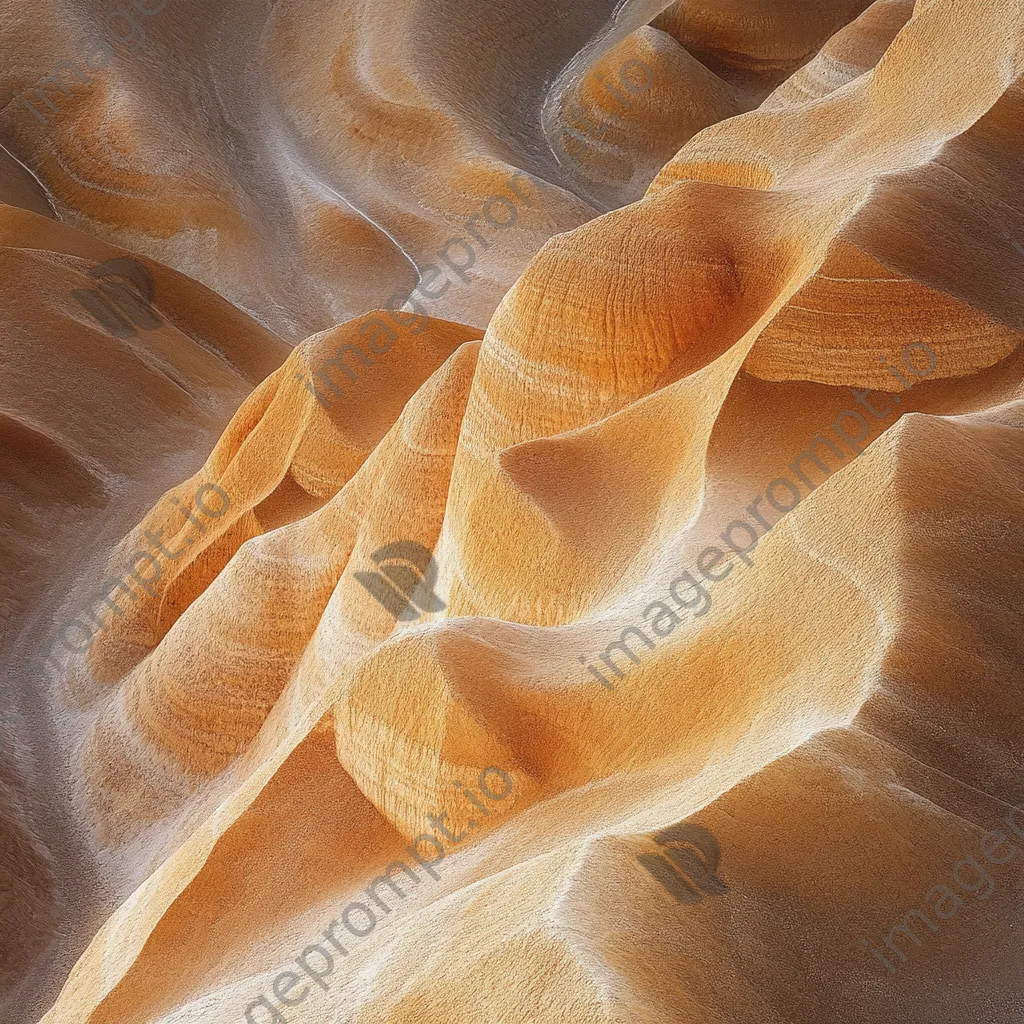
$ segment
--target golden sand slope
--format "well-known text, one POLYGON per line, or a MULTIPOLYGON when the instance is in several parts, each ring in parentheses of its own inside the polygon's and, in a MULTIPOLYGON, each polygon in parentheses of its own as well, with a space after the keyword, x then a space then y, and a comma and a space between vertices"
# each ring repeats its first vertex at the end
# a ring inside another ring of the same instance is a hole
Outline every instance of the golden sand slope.
MULTIPOLYGON (((45 689, 54 709, 75 708, 75 739, 54 759, 82 862, 104 885, 80 917, 109 914, 70 972, 45 1024, 229 1024, 262 999, 289 1022, 822 1022, 1013 1020, 1024 1000, 1013 937, 1020 929, 1021 857, 1003 867, 996 896, 926 937, 903 972, 889 973, 867 950, 1023 799, 1020 603, 1024 385, 1019 279, 1021 270, 1019 76, 1024 67, 1022 4, 921 0, 914 7, 878 0, 760 108, 706 127, 665 164, 643 200, 550 239, 503 298, 484 332, 436 318, 395 329, 389 347, 324 409, 306 385, 341 346, 364 339, 374 313, 311 337, 281 363, 280 344, 247 325, 241 340, 277 367, 242 403, 201 467, 158 499, 111 554, 105 576, 123 578, 147 532, 178 553, 45 689), (664 595, 715 535, 855 402, 849 387, 870 388, 881 406, 849 460, 760 536, 750 564, 732 557, 704 615, 675 614, 664 595), (282 972, 443 812, 450 829, 476 833, 348 952, 292 1005, 280 996, 282 972), (638 863, 654 831, 690 818, 715 833, 726 892, 695 904, 676 903, 638 863), (435 551, 445 610, 399 624, 357 584, 374 550, 400 538, 435 551), (660 638, 601 687, 584 665, 638 622, 660 638), (486 822, 462 792, 494 768, 511 787, 486 822), (935 364, 905 392, 885 367, 900 366, 909 345, 927 345, 935 364), (178 510, 207 486, 228 497, 200 530, 178 510)), ((865 5, 822 13, 788 49, 729 45, 720 73, 751 56, 789 72, 823 25, 837 28, 865 5)), ((48 881, 38 866, 35 900, 58 920, 48 881)), ((27 213, 10 212, 15 223, 64 232, 27 213)), ((219 378, 210 385, 228 406, 236 392, 219 378)), ((627 45, 661 45, 652 28, 627 45)))

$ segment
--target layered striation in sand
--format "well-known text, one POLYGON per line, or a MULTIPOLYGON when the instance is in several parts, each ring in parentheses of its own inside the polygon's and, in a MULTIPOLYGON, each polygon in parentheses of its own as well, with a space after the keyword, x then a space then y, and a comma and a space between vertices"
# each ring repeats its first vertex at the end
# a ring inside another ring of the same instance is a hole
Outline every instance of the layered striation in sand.
MULTIPOLYGON (((1020 524, 1024 515, 1024 214, 1021 210, 1024 6, 968 0, 573 4, 247 3, 191 9, 176 0, 137 20, 147 38, 41 122, 15 103, 0 110, 0 322, 6 372, 0 386, 0 673, 0 1020, 46 1024, 341 1023, 751 1024, 1016 1021, 1024 1011, 1019 955, 1024 833, 1020 524), (121 338, 102 329, 73 291, 97 287, 94 266, 136 260, 152 278, 155 323, 121 338), (365 583, 395 543, 429 554, 434 589, 399 618, 365 583)), ((20 46, 0 85, 24 90, 74 43, 68 24, 19 12, 0 19, 2 47, 20 46)))

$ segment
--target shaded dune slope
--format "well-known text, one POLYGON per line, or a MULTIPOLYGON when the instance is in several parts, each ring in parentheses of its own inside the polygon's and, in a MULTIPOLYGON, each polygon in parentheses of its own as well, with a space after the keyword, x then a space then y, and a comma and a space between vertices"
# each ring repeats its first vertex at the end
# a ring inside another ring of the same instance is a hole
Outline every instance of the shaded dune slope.
POLYGON ((71 295, 95 285, 88 268, 129 254, 26 210, 0 205, 0 262, 5 283, 0 318, 5 373, 0 381, 0 555, 5 571, 0 587, 0 887, 2 986, 11 1018, 25 1019, 62 971, 69 968, 106 910, 99 908, 95 858, 83 851, 66 775, 68 750, 78 741, 75 708, 66 691, 53 694, 48 679, 61 660, 47 665, 46 651, 58 629, 78 610, 67 608, 80 585, 100 572, 112 546, 165 489, 201 462, 243 399, 287 355, 288 347, 222 299, 172 270, 146 262, 155 284, 156 327, 124 339, 112 337, 71 295))
MULTIPOLYGON (((753 106, 781 75, 765 77, 765 88, 753 93, 713 55, 732 52, 725 64, 743 66, 748 53, 792 71, 865 5, 807 0, 795 15, 780 3, 752 15, 744 2, 708 5, 696 24, 658 0, 562 3, 558 19, 538 0, 512 7, 488 0, 471 6, 403 0, 387 5, 320 0, 250 1, 214 6, 190 0, 145 0, 146 13, 119 21, 100 0, 73 0, 68 19, 27 7, 11 14, 0 34, 0 140, 41 183, 58 215, 80 229, 173 266, 216 290, 292 343, 375 308, 399 307, 451 239, 463 239, 474 248, 472 267, 427 304, 431 315, 485 327, 500 299, 544 242, 603 211, 637 200, 665 161, 700 129, 753 106), (508 228, 488 226, 482 211, 517 168, 532 185, 508 228), (226 62, 219 49, 228 38, 240 59, 226 62)), ((470 261, 456 246, 453 262, 470 261)))

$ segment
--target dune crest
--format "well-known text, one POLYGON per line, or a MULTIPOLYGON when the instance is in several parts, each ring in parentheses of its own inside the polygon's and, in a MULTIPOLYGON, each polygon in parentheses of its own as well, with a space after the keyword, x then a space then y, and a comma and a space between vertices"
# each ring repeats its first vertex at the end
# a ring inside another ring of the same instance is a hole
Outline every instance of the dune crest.
MULTIPOLYGON (((284 2, 187 9, 171 2, 139 17, 130 53, 40 121, 9 103, 0 112, 4 354, 0 427, 4 580, 0 590, 0 837, 0 1021, 66 1024, 571 1022, 796 1022, 962 1024, 1024 1005, 1016 951, 1024 857, 999 857, 1024 838, 1020 610, 1024 402, 1020 115, 1024 6, 968 0, 645 3, 500 6, 284 2), (194 93, 202 116, 186 133, 175 106, 194 93), (162 95, 145 72, 168 57, 162 95), (219 63, 226 38, 248 58, 219 63)), ((25 45, 1 82, 21 88, 56 63, 69 34, 18 18, 25 45)), ((81 0, 82 25, 101 25, 99 5, 81 0)))

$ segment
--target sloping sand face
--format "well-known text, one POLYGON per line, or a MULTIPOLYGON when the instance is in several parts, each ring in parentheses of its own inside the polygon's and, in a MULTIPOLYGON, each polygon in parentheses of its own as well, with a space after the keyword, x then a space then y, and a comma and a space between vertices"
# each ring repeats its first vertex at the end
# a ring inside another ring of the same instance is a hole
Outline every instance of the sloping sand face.
MULTIPOLYGON (((1015 1020, 1024 1004, 1016 947, 1024 873, 1020 526, 1024 485, 1020 173, 1024 8, 975 0, 856 3, 535 6, 287 3, 185 11, 171 2, 117 21, 132 59, 107 66, 40 121, 21 103, 0 112, 2 306, 0 609, 0 1020, 52 1024, 355 1022, 839 1022, 1015 1020)), ((57 63, 71 30, 21 13, 0 22, 2 46, 21 46, 4 79, 22 92, 57 63)))

